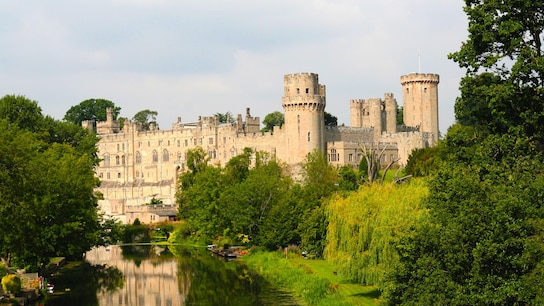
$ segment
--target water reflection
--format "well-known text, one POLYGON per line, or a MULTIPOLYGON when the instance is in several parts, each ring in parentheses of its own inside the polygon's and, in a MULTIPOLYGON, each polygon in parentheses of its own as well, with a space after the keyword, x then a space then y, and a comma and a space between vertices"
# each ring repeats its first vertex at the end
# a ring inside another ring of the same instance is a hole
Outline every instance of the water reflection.
POLYGON ((291 305, 296 304, 290 296, 269 286, 257 275, 238 262, 226 262, 212 255, 204 249, 191 249, 179 246, 169 248, 152 245, 131 245, 129 246, 111 246, 107 248, 95 248, 86 254, 85 261, 73 267, 67 267, 51 279, 55 286, 55 294, 42 301, 41 305, 134 305, 161 306, 184 305, 291 305))

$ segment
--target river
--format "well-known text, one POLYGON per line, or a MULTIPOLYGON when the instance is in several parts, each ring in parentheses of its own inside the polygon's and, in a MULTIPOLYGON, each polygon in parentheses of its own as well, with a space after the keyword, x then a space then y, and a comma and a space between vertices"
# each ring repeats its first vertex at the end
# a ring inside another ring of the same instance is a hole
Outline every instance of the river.
POLYGON ((48 277, 47 281, 54 284, 54 292, 35 305, 53 306, 76 305, 82 306, 93 305, 162 306, 187 305, 296 305, 294 299, 284 291, 273 287, 239 261, 226 261, 222 258, 214 256, 204 248, 192 248, 181 246, 170 247, 153 245, 131 245, 129 246, 114 246, 95 248, 85 254, 85 261, 69 263, 58 272, 48 277))

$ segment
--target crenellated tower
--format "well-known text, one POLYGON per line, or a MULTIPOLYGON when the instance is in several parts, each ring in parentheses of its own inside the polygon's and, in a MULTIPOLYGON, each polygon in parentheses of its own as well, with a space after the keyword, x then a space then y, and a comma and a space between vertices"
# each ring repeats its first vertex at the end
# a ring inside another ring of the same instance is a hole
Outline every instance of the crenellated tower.
POLYGON ((324 111, 326 104, 326 97, 325 86, 319 84, 318 75, 313 73, 299 73, 295 74, 289 74, 284 76, 284 95, 282 98, 282 105, 284 109, 286 136, 286 146, 288 154, 287 163, 298 163, 303 161, 308 153, 312 152, 315 148, 325 153, 326 149, 324 115, 324 111))
POLYGON ((401 76, 401 83, 403 91, 403 102, 404 124, 407 126, 418 127, 421 132, 426 132, 433 133, 433 140, 436 145, 439 135, 438 108, 438 91, 439 75, 435 74, 427 74, 414 73, 401 76))

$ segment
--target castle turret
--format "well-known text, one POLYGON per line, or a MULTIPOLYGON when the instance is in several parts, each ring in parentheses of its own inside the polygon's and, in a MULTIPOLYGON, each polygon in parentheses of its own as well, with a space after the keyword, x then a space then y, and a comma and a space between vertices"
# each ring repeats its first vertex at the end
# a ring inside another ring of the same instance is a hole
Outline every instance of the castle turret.
POLYGON ((403 102, 404 124, 408 126, 419 127, 420 132, 428 132, 433 133, 433 140, 435 144, 438 140, 439 135, 438 114, 438 91, 439 75, 435 74, 426 74, 412 73, 412 74, 401 76, 401 82, 403 89, 403 102))
POLYGON ((287 163, 298 163, 303 161, 308 153, 312 152, 315 148, 325 153, 326 147, 324 136, 325 132, 324 115, 324 111, 326 104, 326 99, 325 86, 318 83, 318 75, 313 73, 300 73, 298 74, 290 74, 284 76, 284 95, 282 99, 282 104, 285 115, 286 143, 288 155, 287 163))
POLYGON ((385 103, 386 121, 386 131, 389 133, 396 133, 397 131, 397 125, 396 121, 397 115, 397 103, 392 93, 386 93, 384 96, 385 103))

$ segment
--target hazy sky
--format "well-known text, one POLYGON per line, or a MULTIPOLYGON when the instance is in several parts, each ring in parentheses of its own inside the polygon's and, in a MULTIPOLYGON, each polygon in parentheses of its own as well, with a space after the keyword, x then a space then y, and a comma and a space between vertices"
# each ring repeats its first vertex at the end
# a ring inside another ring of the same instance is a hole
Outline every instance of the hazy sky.
POLYGON ((454 121, 453 107, 463 72, 446 54, 456 51, 467 36, 467 24, 462 0, 166 0, 22 0, 0 2, 0 95, 17 94, 37 101, 45 114, 61 120, 70 107, 90 98, 104 98, 112 101, 121 108, 121 116, 131 118, 139 111, 147 109, 157 111, 159 127, 167 130, 180 116, 183 122, 194 122, 199 117, 228 112, 245 114, 246 107, 250 107, 253 116, 263 117, 273 111, 282 111, 283 76, 290 73, 311 72, 319 74, 320 83, 327 86, 327 111, 338 117, 340 123, 349 124, 349 99, 383 98, 384 93, 391 92, 402 103, 400 76, 415 72, 440 74, 439 94, 440 128, 443 134, 454 121))

